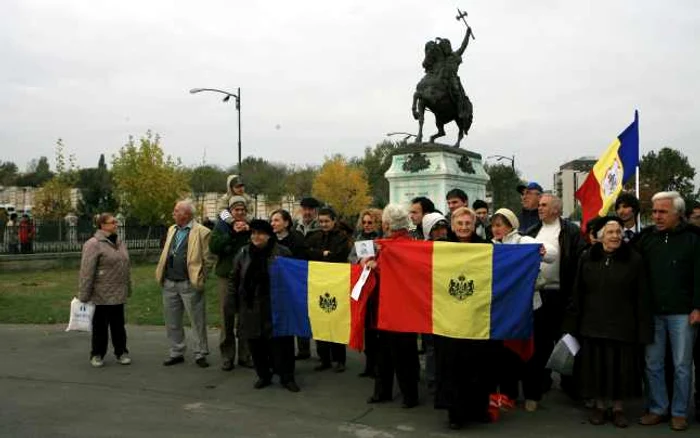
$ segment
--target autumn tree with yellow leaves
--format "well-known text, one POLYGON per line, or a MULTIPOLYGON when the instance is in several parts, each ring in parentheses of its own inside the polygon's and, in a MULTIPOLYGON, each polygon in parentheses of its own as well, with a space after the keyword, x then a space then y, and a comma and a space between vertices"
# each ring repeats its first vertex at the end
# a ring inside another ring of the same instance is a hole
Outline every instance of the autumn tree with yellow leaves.
POLYGON ((336 155, 326 160, 313 181, 312 192, 315 197, 321 199, 334 208, 339 216, 346 218, 356 215, 369 206, 372 200, 369 194, 369 185, 364 171, 357 166, 349 164, 347 160, 341 155, 336 155))

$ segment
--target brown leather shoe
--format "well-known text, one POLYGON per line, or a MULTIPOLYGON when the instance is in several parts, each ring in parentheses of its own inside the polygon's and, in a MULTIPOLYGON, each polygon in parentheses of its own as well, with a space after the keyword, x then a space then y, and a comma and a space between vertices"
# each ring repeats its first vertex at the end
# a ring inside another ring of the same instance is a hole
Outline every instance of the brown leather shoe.
POLYGON ((684 431, 688 429, 688 423, 687 418, 683 417, 672 417, 670 423, 670 428, 675 431, 684 431))
POLYGON ((662 415, 655 414, 648 412, 650 413, 646 413, 639 419, 638 423, 641 425, 648 426, 652 426, 657 425, 663 422, 664 419, 662 415))
POLYGON ((613 414, 612 421, 615 426, 619 428, 626 428, 630 425, 623 411, 619 410, 617 410, 613 412, 613 414))

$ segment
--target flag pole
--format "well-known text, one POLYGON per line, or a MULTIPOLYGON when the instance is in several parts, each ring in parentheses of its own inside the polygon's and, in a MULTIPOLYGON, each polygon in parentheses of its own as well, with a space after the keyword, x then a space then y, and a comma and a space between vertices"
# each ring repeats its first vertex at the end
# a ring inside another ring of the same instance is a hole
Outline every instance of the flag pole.
MULTIPOLYGON (((638 149, 637 165, 635 171, 635 195, 637 199, 641 202, 640 193, 640 176, 639 155, 639 151, 638 149)), ((637 234, 641 229, 640 223, 641 217, 641 211, 637 215, 635 227, 637 234)), ((638 110, 635 110, 635 121, 637 121, 637 129, 639 129, 638 118, 638 110)))

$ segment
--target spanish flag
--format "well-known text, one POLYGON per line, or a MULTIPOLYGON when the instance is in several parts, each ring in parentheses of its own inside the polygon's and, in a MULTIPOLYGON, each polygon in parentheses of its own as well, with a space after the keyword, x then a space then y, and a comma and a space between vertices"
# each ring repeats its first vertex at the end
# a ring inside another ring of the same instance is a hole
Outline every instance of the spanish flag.
POLYGON ((530 244, 516 245, 503 245, 381 240, 379 260, 379 303, 378 328, 391 331, 429 333, 455 338, 472 339, 529 339, 532 331, 532 300, 540 262, 539 245, 530 244))
POLYGON ((617 137, 598 160, 582 185, 576 192, 575 196, 582 205, 582 229, 585 233, 585 224, 594 217, 607 215, 609 208, 613 206, 625 183, 632 178, 639 163, 639 147, 638 112, 635 111, 634 121, 617 137))
POLYGON ((273 336, 299 336, 348 345, 353 349, 362 350, 365 323, 366 303, 376 284, 373 274, 369 276, 358 301, 351 299, 351 292, 361 275, 362 267, 345 263, 330 263, 307 261, 278 257, 273 261, 270 271, 270 281, 273 336))

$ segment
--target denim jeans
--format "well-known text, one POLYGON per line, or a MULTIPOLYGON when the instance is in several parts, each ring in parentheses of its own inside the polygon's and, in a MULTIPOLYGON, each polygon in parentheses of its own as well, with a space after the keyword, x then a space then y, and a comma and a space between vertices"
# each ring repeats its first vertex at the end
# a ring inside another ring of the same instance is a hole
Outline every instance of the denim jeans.
POLYGON ((687 314, 679 315, 660 315, 654 316, 654 342, 646 347, 646 373, 649 384, 649 412, 663 416, 669 411, 669 402, 664 373, 667 335, 671 344, 674 372, 673 396, 670 412, 673 417, 687 417, 691 393, 693 348, 695 333, 695 328, 690 325, 687 314))

